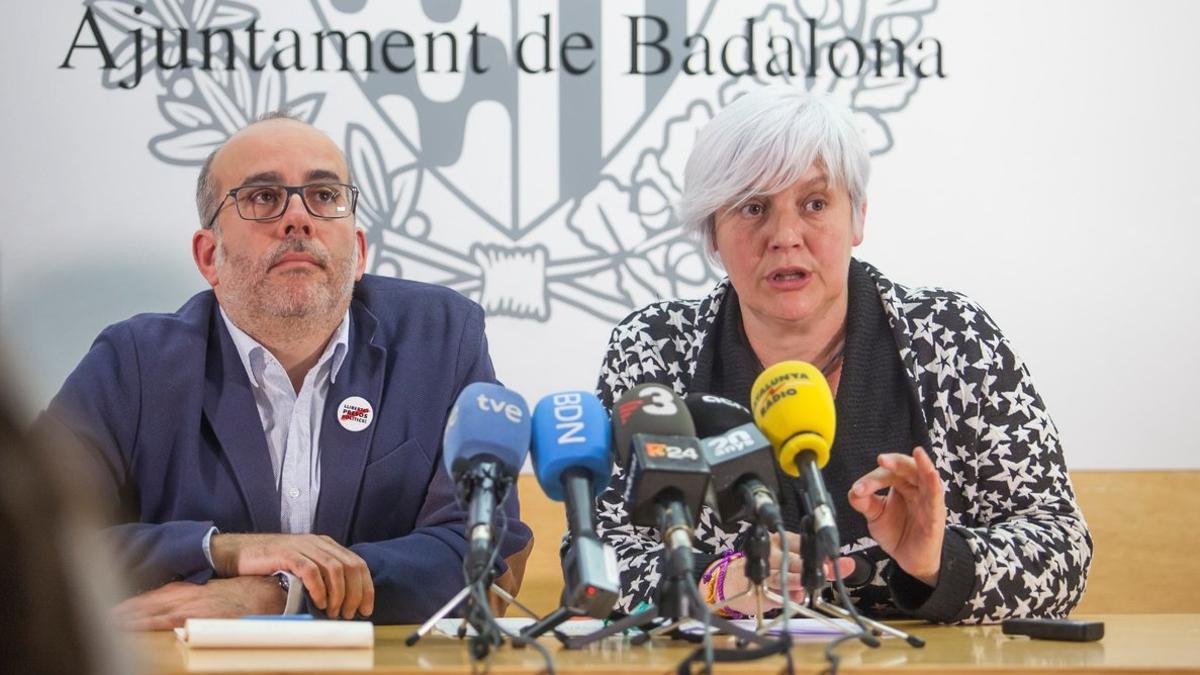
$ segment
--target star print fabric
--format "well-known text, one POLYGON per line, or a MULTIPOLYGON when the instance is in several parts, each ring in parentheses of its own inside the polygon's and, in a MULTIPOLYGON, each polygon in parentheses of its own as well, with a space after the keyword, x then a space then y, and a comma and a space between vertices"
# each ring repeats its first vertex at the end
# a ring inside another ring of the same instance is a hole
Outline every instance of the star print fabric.
MULTIPOLYGON (((959 606, 919 609, 897 596, 897 577, 906 577, 869 536, 845 543, 843 554, 859 552, 876 566, 870 583, 851 592, 857 606, 877 616, 911 615, 941 622, 990 623, 1010 617, 1067 615, 1083 596, 1093 544, 1067 475, 1057 431, 1033 385, 1028 370, 986 312, 963 294, 936 288, 909 288, 895 284, 870 265, 854 260, 866 270, 879 295, 906 375, 916 393, 929 438, 929 450, 946 490, 948 546, 973 563, 973 581, 959 606)), ((701 300, 658 302, 632 314, 613 329, 599 380, 598 394, 607 408, 635 384, 659 381, 685 396, 696 373, 697 360, 731 287, 726 279, 701 300)), ((659 569, 661 545, 653 528, 632 526, 622 498, 626 477, 621 467, 614 467, 612 483, 597 502, 597 532, 618 551, 623 589, 617 609, 626 612, 651 598, 661 579, 659 569)), ((695 549, 704 557, 731 550, 747 522, 723 525, 706 505, 695 528, 695 549)))

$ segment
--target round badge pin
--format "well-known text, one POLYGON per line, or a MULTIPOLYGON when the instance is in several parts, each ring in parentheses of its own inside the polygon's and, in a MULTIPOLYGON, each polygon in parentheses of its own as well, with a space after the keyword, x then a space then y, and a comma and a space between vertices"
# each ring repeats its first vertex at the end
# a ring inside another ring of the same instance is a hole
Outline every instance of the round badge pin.
POLYGON ((341 402, 338 409, 338 421, 342 427, 351 432, 358 432, 368 427, 373 417, 373 409, 370 403, 360 396, 350 396, 341 402))

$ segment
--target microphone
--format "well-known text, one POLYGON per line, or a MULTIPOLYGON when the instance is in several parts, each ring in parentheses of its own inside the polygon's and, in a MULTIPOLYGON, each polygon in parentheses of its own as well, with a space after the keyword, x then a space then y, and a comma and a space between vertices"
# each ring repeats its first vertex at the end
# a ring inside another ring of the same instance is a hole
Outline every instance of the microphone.
POLYGON ((564 585, 563 604, 595 618, 606 618, 618 599, 620 591, 619 573, 615 551, 595 534, 594 501, 605 491, 611 476, 611 430, 607 413, 595 395, 588 392, 574 391, 551 394, 541 399, 534 410, 531 454, 536 477, 544 492, 553 500, 567 503, 566 507, 570 545, 563 561, 564 585))
POLYGON ((658 527, 666 547, 672 574, 680 576, 690 575, 694 562, 691 544, 693 523, 697 521, 709 486, 710 474, 708 466, 702 456, 693 421, 683 401, 666 385, 645 382, 630 389, 614 405, 613 428, 617 461, 627 469, 625 497, 632 525, 658 527))
POLYGON ((523 465, 530 443, 531 423, 525 402, 520 395, 498 384, 477 382, 466 386, 459 395, 449 415, 443 441, 443 457, 445 466, 458 486, 458 503, 468 509, 467 541, 468 549, 464 566, 470 578, 477 579, 485 573, 491 560, 494 535, 493 523, 496 509, 503 503, 516 476, 523 465))
POLYGON ((783 528, 782 516, 777 497, 778 491, 774 448, 755 425, 750 411, 734 401, 709 394, 692 394, 686 395, 685 400, 700 437, 704 457, 710 467, 718 514, 727 523, 745 519, 754 520, 773 532, 783 528))
POLYGON ((840 545, 833 504, 823 482, 820 470, 828 461, 835 430, 836 415, 832 393, 826 380, 819 370, 810 364, 798 361, 783 361, 766 369, 753 383, 750 398, 755 422, 776 449, 779 466, 786 473, 795 477, 803 476, 805 485, 804 500, 807 511, 812 519, 818 545, 817 555, 832 557, 837 555, 840 545))
POLYGON ((612 418, 615 458, 618 466, 628 467, 632 446, 632 437, 635 433, 667 435, 697 436, 694 422, 680 398, 666 385, 655 383, 645 383, 632 387, 614 405, 614 414, 612 418))

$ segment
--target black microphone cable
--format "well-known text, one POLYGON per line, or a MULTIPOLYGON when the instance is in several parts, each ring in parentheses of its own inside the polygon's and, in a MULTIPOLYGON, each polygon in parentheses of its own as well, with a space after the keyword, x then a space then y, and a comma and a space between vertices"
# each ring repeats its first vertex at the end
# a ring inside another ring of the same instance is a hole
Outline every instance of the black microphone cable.
POLYGON ((466 606, 466 621, 476 630, 476 635, 470 638, 470 652, 473 660, 483 660, 489 656, 493 647, 502 645, 502 634, 491 610, 488 598, 489 575, 496 562, 499 550, 499 543, 503 538, 507 529, 507 518, 501 520, 498 536, 493 537, 486 564, 476 568, 474 577, 470 570, 464 567, 464 581, 470 592, 471 601, 466 606))
MULTIPOLYGON (((676 670, 677 675, 688 675, 692 663, 703 660, 705 664, 705 672, 711 673, 715 662, 729 663, 755 660, 781 653, 785 658, 787 675, 794 675, 794 664, 791 651, 793 643, 787 618, 777 641, 762 647, 735 649, 713 649, 711 642, 710 610, 700 597, 698 590, 692 586, 691 590, 694 600, 701 608, 705 633, 705 642, 703 647, 696 650, 682 660, 676 670)), ((782 593, 782 603, 785 617, 790 600, 787 579, 789 555, 785 533, 779 529, 782 558, 784 562, 780 570, 780 589, 782 593)))
POLYGON ((716 651, 713 647, 712 641, 711 611, 700 596, 698 590, 692 584, 687 584, 688 593, 691 597, 691 602, 696 604, 701 610, 702 645, 682 659, 676 669, 677 675, 689 675, 691 671, 691 664, 698 661, 702 661, 704 665, 704 673, 711 675, 716 661, 716 651))
POLYGON ((714 648, 712 642, 711 615, 711 611, 702 597, 700 599, 698 590, 694 584, 688 584, 689 593, 692 597, 692 601, 698 604, 700 608, 702 620, 702 627, 704 631, 702 645, 704 661, 705 673, 711 675, 714 666, 715 658, 714 648))
POLYGON ((711 643, 711 631, 708 618, 710 610, 702 603, 697 590, 692 589, 696 601, 700 602, 705 620, 706 642, 704 646, 696 649, 681 661, 676 670, 677 675, 688 675, 692 663, 704 661, 706 673, 711 673, 715 663, 727 663, 751 661, 782 653, 786 660, 786 672, 791 675, 795 672, 791 653, 792 639, 787 631, 782 632, 778 641, 764 646, 755 648, 727 649, 713 649, 711 643))
MULTIPOLYGON (((792 642, 789 635, 784 632, 778 642, 761 647, 738 649, 713 649, 713 662, 728 663, 752 661, 782 653, 786 661, 786 672, 790 675, 794 674, 794 666, 790 649, 792 642)), ((689 675, 691 664, 703 660, 703 650, 698 648, 681 662, 676 670, 677 675, 689 675)), ((711 669, 711 664, 706 664, 707 668, 711 669)))
MULTIPOLYGON (((507 631, 499 623, 492 610, 488 600, 487 573, 492 570, 499 556, 500 543, 507 532, 508 520, 506 511, 499 510, 500 524, 498 535, 494 538, 487 565, 477 578, 467 580, 474 600, 473 605, 478 608, 479 613, 489 629, 484 645, 501 645, 503 637, 508 637, 514 646, 530 646, 545 660, 547 675, 556 675, 552 656, 546 648, 535 639, 529 639, 519 634, 507 631)), ((483 637, 482 630, 478 637, 483 637)))
POLYGON ((833 640, 826 645, 824 652, 825 657, 829 664, 829 668, 824 672, 828 675, 837 675, 840 657, 834 654, 834 650, 843 643, 853 639, 859 639, 869 647, 874 648, 881 646, 880 641, 864 623, 855 606, 851 600, 842 575, 836 561, 832 561, 836 593, 842 604, 860 630, 860 632, 841 636, 833 640))

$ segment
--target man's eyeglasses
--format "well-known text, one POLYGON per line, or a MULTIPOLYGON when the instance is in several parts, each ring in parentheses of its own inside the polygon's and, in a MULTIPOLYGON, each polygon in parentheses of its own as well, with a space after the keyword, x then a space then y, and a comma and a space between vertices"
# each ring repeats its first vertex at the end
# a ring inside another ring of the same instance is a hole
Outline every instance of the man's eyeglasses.
MULTIPOLYGON (((335 183, 315 183, 300 186, 270 185, 247 185, 232 189, 226 194, 225 199, 232 198, 239 216, 245 220, 264 221, 276 219, 283 214, 293 194, 299 195, 306 210, 313 217, 323 219, 334 219, 347 217, 355 212, 359 189, 352 185, 335 183)), ((223 199, 220 205, 205 228, 211 229, 225 203, 223 199)))

